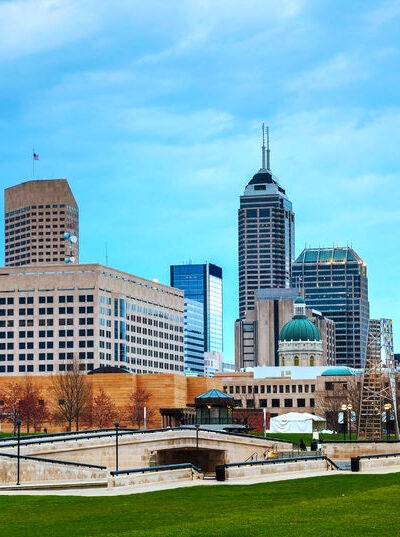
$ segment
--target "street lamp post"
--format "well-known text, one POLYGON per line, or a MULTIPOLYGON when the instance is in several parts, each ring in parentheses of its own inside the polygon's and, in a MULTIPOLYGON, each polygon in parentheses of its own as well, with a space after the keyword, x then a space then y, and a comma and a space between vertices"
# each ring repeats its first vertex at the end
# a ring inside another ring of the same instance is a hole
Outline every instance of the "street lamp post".
POLYGON ((344 440, 346 440, 346 425, 345 420, 346 422, 346 416, 347 404, 342 404, 341 407, 343 415, 343 432, 344 440))
POLYGON ((195 425, 196 433, 196 467, 199 468, 199 448, 198 444, 199 440, 199 433, 200 425, 198 424, 195 425))
POLYGON ((116 471, 120 470, 119 469, 119 461, 118 457, 119 441, 118 433, 119 427, 119 422, 115 422, 116 436, 116 471))
POLYGON ((390 411, 392 407, 392 404, 390 403, 385 403, 384 406, 386 417, 386 422, 387 436, 387 440, 389 440, 390 436, 390 411))
POLYGON ((20 429, 22 421, 19 418, 16 422, 17 428, 17 483, 16 483, 19 487, 20 483, 20 429))

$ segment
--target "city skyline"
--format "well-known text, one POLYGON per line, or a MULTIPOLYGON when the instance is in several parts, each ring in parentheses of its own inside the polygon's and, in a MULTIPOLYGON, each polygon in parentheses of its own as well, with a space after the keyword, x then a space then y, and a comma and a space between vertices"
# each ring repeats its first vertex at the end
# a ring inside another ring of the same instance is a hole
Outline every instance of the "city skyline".
POLYGON ((15 3, 14 11, 4 2, 0 12, 21 39, 11 39, 7 32, 0 46, 4 78, 2 89, 2 123, 0 171, 3 189, 31 179, 32 147, 40 158, 35 164, 37 178, 66 177, 80 207, 80 262, 105 262, 107 241, 110 266, 168 283, 169 265, 190 258, 197 263, 209 261, 224 268, 225 358, 233 360, 233 323, 238 314, 236 213, 240 194, 260 165, 260 127, 262 119, 271 126, 271 166, 293 202, 296 213, 296 257, 306 244, 313 247, 351 244, 368 266, 371 318, 392 317, 395 341, 400 317, 394 306, 400 299, 396 278, 399 264, 398 209, 390 200, 399 198, 397 126, 400 108, 397 76, 392 68, 399 53, 396 40, 400 10, 395 2, 359 2, 311 9, 307 1, 256 3, 242 10, 235 2, 218 10, 192 5, 190 14, 176 3, 156 9, 135 6, 135 18, 148 29, 152 13, 151 37, 132 31, 133 12, 119 1, 112 8, 99 1, 92 19, 82 5, 77 29, 77 6, 57 4, 52 12, 44 2, 15 3), (129 30, 123 19, 129 17, 129 30), (332 31, 339 39, 331 40, 332 31))

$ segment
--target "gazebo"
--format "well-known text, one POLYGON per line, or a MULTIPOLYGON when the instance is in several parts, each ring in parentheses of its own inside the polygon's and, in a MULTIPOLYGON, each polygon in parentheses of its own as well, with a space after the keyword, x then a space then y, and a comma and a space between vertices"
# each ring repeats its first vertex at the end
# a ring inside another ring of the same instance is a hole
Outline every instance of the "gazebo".
POLYGON ((234 399, 232 396, 214 388, 195 397, 195 401, 194 405, 189 405, 195 407, 196 411, 196 420, 199 425, 225 425, 233 423, 233 415, 234 399))

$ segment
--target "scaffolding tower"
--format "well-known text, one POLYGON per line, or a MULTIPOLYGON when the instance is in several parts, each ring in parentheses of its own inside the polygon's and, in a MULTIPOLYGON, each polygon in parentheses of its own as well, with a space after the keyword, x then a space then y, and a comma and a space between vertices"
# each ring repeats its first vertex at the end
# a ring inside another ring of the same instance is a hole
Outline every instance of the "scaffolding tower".
MULTIPOLYGON (((393 412, 395 429, 395 437, 399 440, 399 432, 397 414, 396 387, 393 349, 385 333, 384 319, 376 321, 374 320, 370 321, 368 337, 367 353, 362 385, 358 426, 358 440, 380 440, 382 437, 382 413, 385 404, 389 404, 393 412), (390 382, 385 382, 386 374, 390 382)), ((387 427, 390 422, 389 420, 390 412, 386 409, 385 417, 387 427)))

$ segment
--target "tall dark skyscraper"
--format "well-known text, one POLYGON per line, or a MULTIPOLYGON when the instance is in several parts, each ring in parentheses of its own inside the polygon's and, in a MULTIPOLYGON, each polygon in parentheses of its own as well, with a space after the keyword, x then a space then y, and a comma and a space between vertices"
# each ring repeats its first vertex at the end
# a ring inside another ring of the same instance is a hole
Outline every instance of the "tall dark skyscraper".
POLYGON ((267 129, 267 149, 265 149, 263 128, 262 167, 249 182, 240 198, 240 208, 238 212, 239 290, 239 312, 240 318, 244 318, 246 311, 254 309, 256 290, 268 288, 289 288, 291 284, 291 267, 294 257, 294 216, 292 205, 277 178, 270 170, 270 159, 269 138, 267 129))
POLYGON ((204 345, 203 352, 223 352, 223 322, 222 299, 222 268, 210 263, 204 264, 194 264, 170 265, 170 280, 171 286, 183 290, 185 299, 185 368, 190 369, 199 373, 202 367, 204 373, 204 354, 202 365, 199 360, 199 338, 204 337, 204 345), (203 328, 199 327, 199 317, 202 313, 203 319, 203 328), (190 355, 188 354, 189 346, 190 342, 190 355))
POLYGON ((364 366, 368 334, 369 314, 367 267, 354 250, 348 247, 343 248, 326 248, 304 249, 293 265, 293 286, 299 286, 304 287, 307 305, 311 308, 316 308, 335 322, 336 334, 336 364, 360 368, 364 366))

